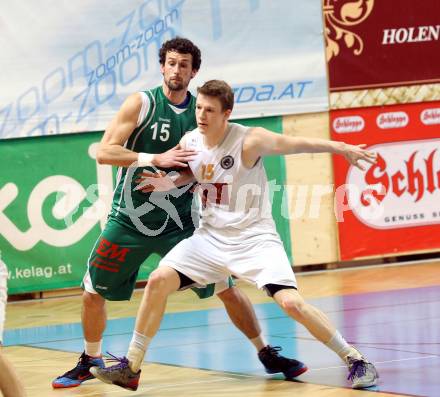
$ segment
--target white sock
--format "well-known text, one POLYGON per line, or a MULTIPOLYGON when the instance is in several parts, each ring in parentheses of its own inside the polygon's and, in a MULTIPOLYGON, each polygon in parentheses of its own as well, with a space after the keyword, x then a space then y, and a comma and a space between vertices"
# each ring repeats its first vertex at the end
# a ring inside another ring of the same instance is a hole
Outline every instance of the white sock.
POLYGON ((100 357, 102 354, 101 350, 102 344, 102 338, 100 341, 96 342, 89 342, 85 340, 84 339, 85 352, 88 356, 95 357, 100 357))
POLYGON ((127 357, 129 361, 129 365, 130 369, 134 372, 138 372, 142 364, 146 351, 151 340, 152 339, 135 331, 134 332, 128 350, 127 357))
POLYGON ((361 354, 353 347, 349 345, 337 330, 331 339, 326 345, 328 347, 341 357, 342 360, 346 361, 348 355, 352 356, 356 358, 361 358, 361 354))
POLYGON ((249 339, 251 342, 255 347, 257 351, 258 352, 262 349, 268 345, 261 334, 255 338, 249 339))

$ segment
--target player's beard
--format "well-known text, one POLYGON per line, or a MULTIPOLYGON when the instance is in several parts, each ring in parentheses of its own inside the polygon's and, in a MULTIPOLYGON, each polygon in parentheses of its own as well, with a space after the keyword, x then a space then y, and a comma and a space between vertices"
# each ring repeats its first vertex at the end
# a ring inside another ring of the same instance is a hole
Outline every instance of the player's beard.
POLYGON ((183 80, 178 81, 169 79, 166 81, 165 82, 168 88, 172 91, 179 91, 184 90, 187 86, 183 80))

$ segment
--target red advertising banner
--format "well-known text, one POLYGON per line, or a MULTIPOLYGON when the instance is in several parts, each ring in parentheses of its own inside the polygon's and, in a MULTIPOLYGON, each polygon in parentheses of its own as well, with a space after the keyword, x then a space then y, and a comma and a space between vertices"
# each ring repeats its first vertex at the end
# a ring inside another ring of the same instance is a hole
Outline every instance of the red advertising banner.
POLYGON ((330 116, 332 139, 354 144, 365 143, 370 150, 378 154, 376 165, 365 164, 365 172, 349 164, 340 156, 333 157, 336 192, 336 210, 338 221, 341 259, 345 260, 363 257, 424 250, 440 250, 440 101, 420 104, 414 104, 332 111, 330 116))
POLYGON ((324 11, 327 59, 329 68, 330 91, 347 91, 359 89, 434 83, 440 81, 440 4, 440 0, 425 0, 421 1, 409 0, 324 0, 324 11))

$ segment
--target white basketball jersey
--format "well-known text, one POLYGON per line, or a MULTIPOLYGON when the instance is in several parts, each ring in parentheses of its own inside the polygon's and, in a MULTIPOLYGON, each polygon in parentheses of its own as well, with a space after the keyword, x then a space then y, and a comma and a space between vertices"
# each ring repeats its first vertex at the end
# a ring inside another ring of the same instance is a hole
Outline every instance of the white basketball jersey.
POLYGON ((228 237, 246 237, 271 234, 277 234, 271 212, 271 204, 269 198, 269 186, 261 158, 253 168, 249 169, 242 164, 241 156, 244 138, 251 128, 229 122, 224 140, 215 147, 208 149, 204 143, 204 136, 196 129, 187 134, 184 139, 184 144, 187 149, 193 149, 198 151, 197 157, 188 164, 200 185, 197 189, 201 199, 201 218, 200 227, 228 237))

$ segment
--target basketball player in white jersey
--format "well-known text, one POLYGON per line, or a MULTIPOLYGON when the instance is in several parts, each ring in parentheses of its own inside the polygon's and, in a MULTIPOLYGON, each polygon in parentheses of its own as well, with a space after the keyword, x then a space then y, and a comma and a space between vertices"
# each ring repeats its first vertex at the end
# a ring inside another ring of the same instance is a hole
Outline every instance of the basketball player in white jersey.
MULTIPOLYGON (((202 205, 200 226, 191 237, 183 240, 162 259, 158 269, 150 275, 136 323, 136 332, 145 335, 146 343, 142 346, 131 343, 129 349, 130 361, 123 357, 116 366, 105 368, 92 367, 92 373, 102 381, 128 388, 140 378, 140 367, 149 343, 158 330, 165 308, 168 295, 178 290, 190 280, 197 286, 202 286, 222 280, 229 274, 248 281, 265 290, 289 316, 304 325, 312 335, 341 357, 348 367, 353 388, 366 388, 376 384, 378 377, 375 367, 340 335, 324 313, 304 301, 297 289, 296 280, 271 215, 271 204, 268 198, 268 184, 262 161, 262 156, 292 154, 329 152, 343 155, 350 163, 362 169, 361 160, 371 163, 375 162, 375 154, 363 149, 363 145, 349 145, 341 142, 288 136, 273 133, 263 128, 250 128, 228 122, 233 106, 233 91, 224 81, 211 80, 198 89, 196 112, 198 128, 185 135, 181 142, 182 147, 199 152, 189 164, 194 179, 199 183, 202 205)), ((147 178, 143 185, 152 183, 158 190, 167 190, 173 185, 168 177, 158 178, 147 178)), ((189 180, 186 173, 176 180, 177 186, 189 180)))
POLYGON ((25 393, 24 388, 19 379, 12 365, 9 361, 3 354, 1 351, 1 347, 3 339, 3 335, 7 298, 7 285, 8 271, 5 263, 0 258, 0 388, 1 394, 5 397, 24 397, 25 393))

